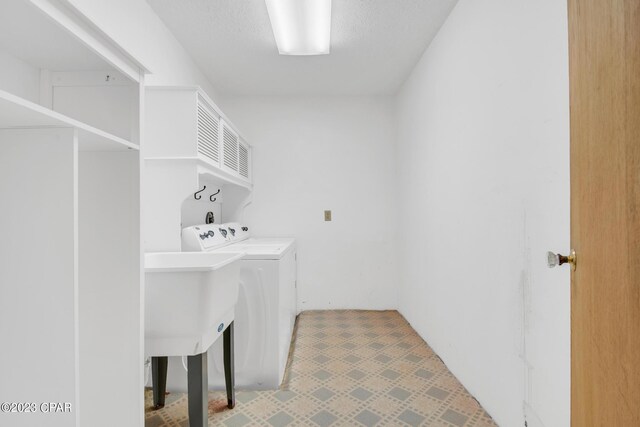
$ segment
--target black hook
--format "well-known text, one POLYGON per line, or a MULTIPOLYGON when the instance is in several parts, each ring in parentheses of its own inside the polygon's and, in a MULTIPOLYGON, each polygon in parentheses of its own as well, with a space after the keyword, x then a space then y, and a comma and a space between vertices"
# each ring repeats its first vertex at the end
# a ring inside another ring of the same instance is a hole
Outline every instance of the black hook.
POLYGON ((221 191, 219 188, 218 191, 210 196, 210 200, 211 202, 215 202, 217 198, 213 197, 215 196, 221 192, 221 191))
POLYGON ((194 193, 194 197, 196 200, 200 200, 201 198, 202 197, 197 195, 202 192, 206 189, 206 185, 202 187, 204 188, 194 193))

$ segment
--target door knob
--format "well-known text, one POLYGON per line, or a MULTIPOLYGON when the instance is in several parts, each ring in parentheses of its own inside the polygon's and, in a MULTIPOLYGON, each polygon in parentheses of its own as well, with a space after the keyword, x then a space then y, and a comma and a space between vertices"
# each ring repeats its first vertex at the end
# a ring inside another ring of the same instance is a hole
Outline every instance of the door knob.
POLYGON ((552 268, 567 263, 571 264, 572 270, 575 270, 577 261, 575 250, 571 250, 570 256, 566 256, 559 254, 554 253, 549 251, 547 254, 547 263, 549 268, 552 268))

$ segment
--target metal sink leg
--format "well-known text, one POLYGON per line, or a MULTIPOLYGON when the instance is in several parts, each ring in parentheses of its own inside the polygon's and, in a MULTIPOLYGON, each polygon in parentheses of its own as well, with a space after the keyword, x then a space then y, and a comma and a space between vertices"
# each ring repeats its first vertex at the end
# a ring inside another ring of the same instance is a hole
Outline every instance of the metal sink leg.
POLYGON ((206 352, 196 355, 187 357, 188 371, 188 403, 189 427, 208 427, 208 383, 207 356, 206 352))
POLYGON ((225 381, 228 404, 228 408, 233 409, 235 405, 234 369, 234 322, 232 321, 225 330, 223 334, 223 352, 225 381))
POLYGON ((153 397, 154 410, 164 407, 165 405, 166 385, 167 377, 168 357, 152 357, 152 375, 153 397))

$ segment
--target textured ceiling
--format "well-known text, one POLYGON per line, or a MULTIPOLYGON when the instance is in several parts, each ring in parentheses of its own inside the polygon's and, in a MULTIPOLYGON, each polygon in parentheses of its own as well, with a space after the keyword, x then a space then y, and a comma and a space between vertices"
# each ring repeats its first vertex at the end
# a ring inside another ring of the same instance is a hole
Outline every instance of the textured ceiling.
POLYGON ((310 56, 282 56, 278 53, 264 0, 147 0, 151 6, 192 56, 220 92, 230 94, 273 95, 307 94, 394 94, 407 76, 450 12, 457 0, 332 0, 331 51, 330 55, 310 56))

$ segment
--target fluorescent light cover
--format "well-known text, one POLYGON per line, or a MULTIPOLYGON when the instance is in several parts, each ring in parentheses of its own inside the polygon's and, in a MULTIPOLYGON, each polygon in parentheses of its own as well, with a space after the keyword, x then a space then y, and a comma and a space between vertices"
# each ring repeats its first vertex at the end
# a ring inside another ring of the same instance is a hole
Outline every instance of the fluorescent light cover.
POLYGON ((331 0, 265 0, 273 31, 280 55, 311 55, 328 54, 330 50, 331 4, 331 0))

